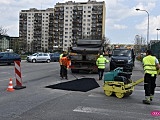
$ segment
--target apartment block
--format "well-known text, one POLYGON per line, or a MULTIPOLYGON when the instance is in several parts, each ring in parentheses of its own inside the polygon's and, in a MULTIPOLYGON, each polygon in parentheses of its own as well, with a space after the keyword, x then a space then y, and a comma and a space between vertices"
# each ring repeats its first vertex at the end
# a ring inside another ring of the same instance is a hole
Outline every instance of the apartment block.
POLYGON ((43 52, 50 51, 48 52, 55 50, 53 49, 64 50, 68 50, 71 46, 75 45, 77 40, 80 39, 103 39, 105 36, 105 3, 104 1, 100 2, 90 0, 86 2, 76 2, 70 1, 63 3, 55 3, 57 4, 53 8, 49 8, 45 10, 37 10, 36 8, 32 8, 28 10, 22 10, 19 14, 19 27, 20 49, 30 52, 45 51, 43 52))
POLYGON ((78 39, 103 39, 103 38, 105 35, 105 9, 105 3, 104 1, 100 2, 94 1, 89 0, 88 2, 76 2, 70 1, 63 3, 57 3, 54 8, 54 13, 53 32, 54 30, 53 37, 53 41, 54 46, 58 46, 58 48, 63 48, 63 50, 68 50, 68 48, 74 45, 78 39))
POLYGON ((53 22, 54 10, 53 8, 49 8, 45 10, 37 10, 36 8, 32 8, 28 10, 21 10, 21 12, 19 14, 19 31, 20 45, 20 49, 21 47, 24 51, 33 52, 42 51, 47 52, 52 50, 53 48, 53 22))

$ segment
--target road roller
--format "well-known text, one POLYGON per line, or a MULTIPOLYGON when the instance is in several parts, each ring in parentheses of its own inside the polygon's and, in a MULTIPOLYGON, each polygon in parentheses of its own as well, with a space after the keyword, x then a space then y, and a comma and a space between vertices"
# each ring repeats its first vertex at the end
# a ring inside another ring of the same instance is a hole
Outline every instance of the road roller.
POLYGON ((108 72, 104 74, 104 82, 103 87, 104 93, 108 96, 114 95, 118 98, 123 98, 123 97, 131 95, 134 90, 134 86, 144 81, 144 78, 142 78, 136 81, 131 80, 131 77, 132 73, 124 72, 123 73, 123 68, 116 68, 115 70, 108 72))

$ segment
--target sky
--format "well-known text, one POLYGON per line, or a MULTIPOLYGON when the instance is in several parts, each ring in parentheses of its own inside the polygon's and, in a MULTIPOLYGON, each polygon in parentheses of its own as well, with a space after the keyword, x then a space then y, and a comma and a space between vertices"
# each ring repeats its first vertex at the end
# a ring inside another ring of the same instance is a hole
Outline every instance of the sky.
MULTIPOLYGON (((105 30, 105 37, 109 39, 111 44, 134 44, 135 42, 135 36, 137 35, 141 36, 145 39, 147 39, 148 21, 148 14, 149 16, 149 40, 157 40, 157 35, 160 40, 160 31, 156 30, 157 28, 160 29, 160 0, 105 0, 106 8, 105 30), (145 11, 136 11, 137 7, 138 8, 142 10, 147 10, 145 11)), ((0 27, 7 29, 7 34, 12 37, 18 37, 19 35, 19 12, 22 10, 27 10, 31 8, 43 9, 52 8, 53 8, 55 4, 59 2, 63 3, 69 0, 0 0, 0 27)), ((75 2, 87 2, 87 0, 75 0, 75 2)), ((95 0, 98 1, 104 1, 102 0, 95 0)))

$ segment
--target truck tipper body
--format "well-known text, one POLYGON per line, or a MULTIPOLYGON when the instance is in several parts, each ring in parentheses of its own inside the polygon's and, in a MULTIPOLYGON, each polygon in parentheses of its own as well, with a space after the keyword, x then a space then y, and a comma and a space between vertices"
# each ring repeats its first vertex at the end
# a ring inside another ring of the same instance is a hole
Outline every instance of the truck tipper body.
POLYGON ((71 69, 72 73, 78 73, 80 70, 85 71, 92 72, 94 73, 98 72, 98 67, 97 69, 96 61, 98 57, 98 54, 102 52, 103 52, 104 48, 103 50, 103 44, 102 40, 77 40, 76 46, 71 48, 71 54, 70 52, 71 58, 71 69))

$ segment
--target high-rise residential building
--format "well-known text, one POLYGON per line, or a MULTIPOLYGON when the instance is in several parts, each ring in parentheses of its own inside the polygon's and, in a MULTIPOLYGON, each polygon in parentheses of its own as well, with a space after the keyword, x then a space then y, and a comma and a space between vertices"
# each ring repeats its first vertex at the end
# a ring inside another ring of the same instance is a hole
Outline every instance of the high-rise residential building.
POLYGON ((19 27, 20 49, 30 52, 45 51, 51 51, 58 48, 58 49, 63 50, 67 50, 72 46, 75 44, 78 39, 103 39, 105 36, 105 3, 104 1, 100 2, 94 1, 89 0, 88 2, 76 2, 70 1, 63 3, 55 3, 57 4, 53 8, 49 8, 45 10, 37 10, 36 8, 32 8, 28 10, 21 10, 20 14, 19 15, 19 27))
POLYGON ((32 8, 28 10, 21 10, 21 11, 19 15, 19 31, 20 45, 20 49, 24 50, 25 51, 31 52, 44 51, 51 51, 53 48, 53 22, 54 10, 53 8, 49 8, 45 10, 37 10, 36 8, 32 8))
POLYGON ((94 1, 89 0, 88 2, 77 2, 69 1, 65 3, 56 3, 55 7, 54 8, 54 24, 53 31, 54 29, 53 38, 53 44, 54 46, 58 46, 58 48, 63 48, 63 50, 68 50, 68 48, 75 44, 76 40, 79 39, 100 39, 102 40, 105 36, 105 9, 105 3, 104 1, 100 2, 94 1))

